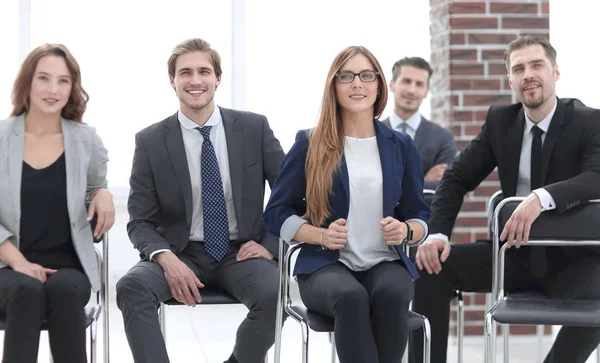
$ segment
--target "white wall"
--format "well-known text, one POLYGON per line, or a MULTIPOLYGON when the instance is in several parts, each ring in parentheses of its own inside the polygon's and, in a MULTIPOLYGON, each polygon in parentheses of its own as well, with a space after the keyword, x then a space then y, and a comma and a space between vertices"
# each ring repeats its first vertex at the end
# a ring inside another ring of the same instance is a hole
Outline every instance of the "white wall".
POLYGON ((557 85, 557 93, 559 97, 573 97, 581 99, 588 106, 600 108, 600 93, 598 89, 600 82, 600 75, 598 37, 600 33, 600 23, 597 18, 600 11, 600 2, 587 0, 550 0, 550 41, 557 51, 557 62, 562 75, 557 85))

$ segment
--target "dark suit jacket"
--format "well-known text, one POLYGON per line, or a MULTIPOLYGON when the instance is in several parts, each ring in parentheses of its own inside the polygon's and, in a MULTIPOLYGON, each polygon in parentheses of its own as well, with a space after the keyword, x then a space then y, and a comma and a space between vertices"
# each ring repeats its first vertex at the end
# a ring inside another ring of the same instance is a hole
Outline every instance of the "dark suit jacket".
MULTIPOLYGON (((455 158, 457 153, 456 143, 451 132, 447 129, 422 117, 421 123, 416 131, 414 140, 422 162, 424 175, 435 165, 444 163, 450 165, 455 158)), ((424 188, 431 189, 435 189, 439 182, 426 182, 424 188)), ((381 121, 387 126, 391 128, 389 117, 381 121)))
MULTIPOLYGON (((430 220, 430 233, 441 233, 450 236, 465 194, 473 190, 497 167, 504 197, 515 196, 516 192, 521 149, 525 120, 522 103, 510 105, 492 106, 488 112, 486 120, 479 134, 460 154, 446 172, 436 192, 432 206, 432 216, 430 220)), ((543 144, 542 167, 544 186, 556 203, 555 213, 561 213, 589 200, 600 198, 600 110, 585 107, 577 100, 559 100, 543 144), (577 103, 582 106, 573 107, 577 103)))
MULTIPOLYGON (((431 211, 423 198, 423 175, 416 148, 410 137, 393 131, 375 120, 376 135, 382 168, 383 186, 383 216, 392 216, 401 221, 416 218, 427 222, 431 211)), ((274 186, 264 215, 265 225, 272 234, 279 235, 284 222, 292 215, 303 215, 306 184, 305 170, 306 156, 309 144, 308 131, 299 131, 295 142, 283 162, 281 172, 274 186)), ((326 227, 339 218, 347 219, 349 210, 349 183, 347 166, 343 158, 340 167, 333 176, 332 194, 329 200, 331 216, 322 227, 326 227)), ((309 274, 324 266, 338 262, 339 251, 324 250, 319 246, 307 244, 300 249, 293 274, 309 274)), ((401 246, 394 247, 414 280, 419 277, 413 264, 402 250, 401 246)))
MULTIPOLYGON (((192 190, 187 160, 180 125, 176 114, 143 130, 136 134, 136 144, 130 181, 131 188, 128 203, 130 218, 127 228, 129 236, 135 248, 139 250, 141 259, 147 259, 152 252, 161 249, 168 249, 176 253, 184 249, 189 241, 192 213, 192 190)), ((253 240, 261 244, 276 256, 278 252, 278 238, 265 232, 262 219, 265 179, 272 186, 279 172, 284 153, 279 142, 274 136, 265 117, 252 113, 220 108, 227 141, 227 145, 235 212, 239 230, 239 243, 253 240)))

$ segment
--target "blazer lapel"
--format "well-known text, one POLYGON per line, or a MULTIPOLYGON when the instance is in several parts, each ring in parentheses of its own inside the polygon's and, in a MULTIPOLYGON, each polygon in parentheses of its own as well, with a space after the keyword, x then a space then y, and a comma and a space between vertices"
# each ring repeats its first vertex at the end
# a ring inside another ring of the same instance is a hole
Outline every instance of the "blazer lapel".
POLYGON ((525 124, 525 118, 523 109, 521 109, 518 114, 516 119, 506 128, 505 138, 506 138, 505 144, 506 160, 504 165, 504 169, 501 175, 506 175, 503 181, 505 184, 507 196, 515 196, 517 188, 520 158, 521 149, 525 124))
POLYGON ((22 172, 23 158, 24 136, 24 118, 25 114, 22 114, 15 119, 13 130, 8 139, 9 144, 8 149, 9 153, 8 158, 8 173, 10 186, 12 193, 13 207, 15 211, 19 211, 17 218, 17 220, 20 220, 20 211, 21 209, 20 202, 22 172))
POLYGON ((383 128, 376 124, 376 136, 382 169, 383 191, 383 216, 386 217, 392 213, 399 198, 395 181, 400 173, 397 172, 398 164, 402 161, 397 159, 396 154, 396 144, 395 144, 392 132, 383 128))
POLYGON ((74 204, 78 197, 74 194, 77 190, 81 190, 78 185, 73 185, 70 183, 76 183, 81 179, 78 174, 79 174, 79 142, 75 129, 76 125, 70 124, 75 121, 69 121, 61 117, 61 125, 62 129, 65 158, 67 182, 67 199, 69 214, 73 222, 75 222, 75 215, 76 207, 74 204))
POLYGON ((241 221, 242 199, 243 165, 243 155, 245 155, 243 148, 242 128, 242 124, 236 120, 235 115, 226 109, 220 108, 227 144, 227 148, 230 172, 230 175, 235 213, 237 221, 241 221))
POLYGON ((414 141, 418 150, 421 151, 421 149, 431 128, 430 122, 423 117, 422 116, 421 121, 421 122, 415 133, 415 136, 414 141))
POLYGON ((188 226, 191 227, 192 211, 192 197, 191 182, 185 149, 179 121, 178 121, 177 113, 169 119, 165 125, 166 128, 164 136, 166 146, 175 174, 183 195, 188 226))
POLYGON ((557 106, 549 127, 548 132, 544 140, 542 150, 542 180, 545 184, 548 168, 549 163, 553 148, 558 137, 563 127, 568 120, 566 118, 566 107, 564 103, 557 98, 557 106))

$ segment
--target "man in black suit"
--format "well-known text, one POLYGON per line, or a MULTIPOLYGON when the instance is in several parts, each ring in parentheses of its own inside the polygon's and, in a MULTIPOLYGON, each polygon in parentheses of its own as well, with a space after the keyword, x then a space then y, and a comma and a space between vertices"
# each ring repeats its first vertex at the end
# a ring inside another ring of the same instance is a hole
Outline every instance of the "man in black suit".
MULTIPOLYGON (((560 75, 556 60, 556 52, 547 40, 540 37, 524 36, 513 41, 506 47, 505 58, 510 85, 521 103, 505 106, 491 106, 480 133, 457 158, 446 172, 437 190, 432 206, 429 238, 418 249, 416 256, 417 265, 423 272, 417 281, 413 309, 429 318, 432 330, 432 363, 446 363, 450 299, 453 291, 458 288, 464 291, 490 291, 492 283, 492 245, 488 242, 450 245, 448 241, 465 194, 473 190, 497 167, 504 197, 521 196, 526 198, 513 213, 501 234, 501 239, 515 247, 508 251, 505 284, 508 291, 537 288, 554 297, 572 299, 600 299, 600 257, 586 248, 531 249, 518 247, 527 242, 531 225, 542 212, 551 210, 560 213, 593 199, 600 198, 600 111, 582 106, 574 108, 574 100, 567 102, 556 98, 555 84, 560 75)), ((600 328, 563 327, 544 363, 558 362, 583 363, 600 342, 600 328)), ((415 334, 411 348, 411 362, 421 362, 422 340, 415 334)))
POLYGON ((227 363, 261 363, 274 339, 279 274, 276 259, 279 239, 264 230, 262 219, 265 181, 272 185, 277 177, 284 154, 265 117, 260 115, 217 107, 213 98, 222 74, 219 54, 205 41, 197 38, 184 41, 175 47, 168 62, 170 81, 180 101, 180 108, 177 113, 139 132, 136 136, 136 144, 130 181, 131 189, 128 204, 130 219, 127 228, 132 244, 139 250, 141 259, 117 284, 117 303, 123 314, 126 335, 136 363, 169 361, 158 319, 157 304, 172 298, 190 307, 201 300, 203 286, 222 288, 249 308, 249 313, 238 329, 233 351, 227 363))
POLYGON ((392 69, 392 78, 389 85, 391 91, 394 95, 394 111, 390 117, 381 121, 395 130, 409 134, 414 140, 423 164, 424 177, 426 189, 435 189, 448 165, 453 161, 456 155, 456 146, 452 132, 426 119, 420 114, 419 109, 422 102, 428 94, 430 79, 433 71, 428 62, 419 57, 406 57, 396 62, 392 69))

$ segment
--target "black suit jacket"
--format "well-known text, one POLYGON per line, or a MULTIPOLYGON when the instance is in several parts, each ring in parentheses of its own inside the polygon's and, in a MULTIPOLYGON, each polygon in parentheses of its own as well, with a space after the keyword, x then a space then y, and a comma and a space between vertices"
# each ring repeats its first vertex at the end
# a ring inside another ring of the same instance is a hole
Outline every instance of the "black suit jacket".
MULTIPOLYGON (((447 129, 422 117, 421 123, 415 133, 414 141, 421 159, 424 175, 435 165, 444 163, 450 165, 456 156, 457 150, 455 140, 451 132, 447 129)), ((426 182, 424 186, 427 189, 436 189, 439 182, 426 182)), ((387 126, 391 128, 389 117, 381 121, 387 126)))
MULTIPOLYGON (((489 108, 486 120, 479 134, 459 155, 445 173, 437 189, 432 206, 432 215, 429 222, 430 233, 441 233, 450 236, 465 194, 473 190, 497 167, 504 197, 515 196, 516 192, 521 148, 525 124, 523 104, 493 106, 489 108)), ((559 100, 543 144, 542 167, 544 186, 556 203, 556 213, 561 213, 589 200, 600 198, 600 110, 583 106, 580 101, 573 99, 559 100)))
MULTIPOLYGON (((145 129, 136 134, 133 164, 130 181, 131 188, 128 203, 128 210, 130 217, 127 228, 130 239, 142 259, 147 259, 152 252, 161 249, 168 249, 176 253, 184 249, 189 241, 192 216, 192 190, 187 160, 180 125, 176 114, 145 129)), ((272 186, 279 172, 284 153, 268 124, 266 117, 256 114, 220 108, 227 141, 228 155, 235 212, 239 230, 239 243, 253 240, 260 243, 272 253, 277 256, 279 239, 265 230, 262 221, 265 180, 272 186)))

